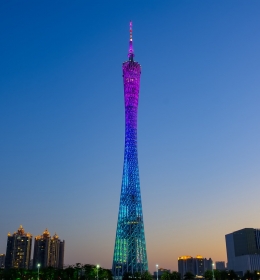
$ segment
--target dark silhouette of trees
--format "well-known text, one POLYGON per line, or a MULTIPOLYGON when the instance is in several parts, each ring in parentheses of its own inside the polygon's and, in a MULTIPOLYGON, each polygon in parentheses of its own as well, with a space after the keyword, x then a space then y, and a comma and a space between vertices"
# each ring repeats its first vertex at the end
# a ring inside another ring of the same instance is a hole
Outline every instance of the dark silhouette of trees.
POLYGON ((236 274, 234 270, 229 270, 227 274, 227 279, 230 280, 234 280, 238 279, 238 275, 236 274))
POLYGON ((181 274, 179 272, 175 271, 174 270, 171 274, 171 280, 181 280, 181 274))
POLYGON ((254 274, 255 273, 253 273, 248 270, 247 270, 244 275, 243 278, 243 279, 248 280, 253 280, 254 274))
POLYGON ((195 278, 194 274, 190 272, 186 272, 186 274, 184 276, 184 280, 190 280, 195 278))
POLYGON ((161 280, 171 280, 171 273, 168 271, 164 271, 161 276, 161 280))
POLYGON ((227 280, 228 278, 228 272, 226 270, 222 270, 221 272, 220 270, 220 280, 227 280))
POLYGON ((132 279, 132 274, 130 272, 126 272, 126 274, 125 272, 122 278, 122 280, 127 280, 132 279))
POLYGON ((171 272, 167 271, 164 271, 161 277, 161 280, 181 280, 181 274, 175 271, 171 272))
POLYGON ((207 270, 205 271, 203 276, 204 276, 206 280, 212 280, 213 276, 212 270, 207 270))
MULTIPOLYGON (((222 279, 221 276, 221 271, 216 269, 214 269, 214 279, 217 280, 226 280, 227 278, 222 279)), ((206 271, 205 271, 203 276, 206 278, 204 279, 211 280, 213 279, 213 274, 212 270, 208 270, 206 271)))
POLYGON ((260 272, 255 270, 253 273, 253 279, 256 280, 260 280, 260 272))
MULTIPOLYGON (((43 268, 39 270, 39 279, 42 280, 97 280, 97 266, 88 264, 83 265, 79 263, 74 264, 76 265, 69 266, 64 269, 60 269, 51 267, 43 268)), ((10 269, 0 269, 0 280, 38 280, 38 270, 15 269, 14 268, 10 269)), ((98 272, 99 280, 113 280, 111 270, 99 267, 98 272)), ((152 280, 146 277, 142 280, 152 280)))

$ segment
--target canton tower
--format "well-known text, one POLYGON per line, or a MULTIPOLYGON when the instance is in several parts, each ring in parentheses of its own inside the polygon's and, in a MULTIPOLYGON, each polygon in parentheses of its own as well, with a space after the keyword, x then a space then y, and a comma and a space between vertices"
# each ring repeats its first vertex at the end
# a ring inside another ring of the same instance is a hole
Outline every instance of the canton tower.
POLYGON ((141 66, 138 62, 134 61, 134 55, 132 35, 132 22, 130 22, 130 35, 128 56, 128 60, 122 64, 124 89, 125 113, 125 144, 124 157, 123 174, 119 209, 113 261, 112 270, 115 279, 121 279, 125 273, 133 274, 137 272, 141 273, 148 270, 145 236, 142 209, 139 175, 137 148, 137 116, 140 80, 141 70, 141 66))

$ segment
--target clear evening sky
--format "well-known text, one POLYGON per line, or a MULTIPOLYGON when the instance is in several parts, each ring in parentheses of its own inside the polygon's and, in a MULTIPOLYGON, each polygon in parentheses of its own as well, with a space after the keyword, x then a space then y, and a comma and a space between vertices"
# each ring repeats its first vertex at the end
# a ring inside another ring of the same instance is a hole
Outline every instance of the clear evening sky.
POLYGON ((138 146, 141 187, 148 258, 150 271, 154 271, 156 262, 163 268, 177 269, 177 257, 183 255, 212 257, 214 261, 226 260, 224 234, 246 227, 260 227, 260 172, 260 131, 260 1, 190 1, 153 1, 149 0, 117 1, 64 1, 13 1, 1 0, 0 5, 0 175, 1 198, 0 209, 0 253, 5 253, 7 232, 13 232, 21 225, 35 236, 41 234, 46 227, 66 241, 65 264, 84 263, 98 264, 111 269, 119 202, 123 165, 124 137, 124 108, 122 74, 121 65, 127 58, 129 21, 133 20, 133 31, 135 58, 142 66, 138 122, 138 146))

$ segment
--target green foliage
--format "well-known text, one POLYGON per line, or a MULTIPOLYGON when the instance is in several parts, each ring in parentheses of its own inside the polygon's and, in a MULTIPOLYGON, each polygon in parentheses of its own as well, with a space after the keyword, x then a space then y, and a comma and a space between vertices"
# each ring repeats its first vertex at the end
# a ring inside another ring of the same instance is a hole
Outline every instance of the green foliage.
POLYGON ((184 280, 188 280, 193 279, 195 278, 194 274, 190 272, 187 272, 184 276, 184 280))
MULTIPOLYGON (((226 280, 227 278, 227 277, 223 279, 221 277, 221 271, 220 271, 216 269, 214 269, 214 279, 217 280, 226 280)), ((206 271, 205 271, 203 276, 206 278, 204 279, 211 280, 213 279, 213 274, 212 270, 208 270, 206 271)))
POLYGON ((228 278, 228 272, 226 270, 222 270, 221 272, 220 270, 220 280, 227 280, 228 278))
MULTIPOLYGON (((138 272, 137 272, 133 274, 129 273, 125 273, 123 276, 122 280, 152 280, 152 275, 148 272, 150 271, 146 271, 142 273, 138 272)), ((111 279, 109 280, 112 280, 112 274, 110 271, 111 275, 111 279)))
POLYGON ((181 280, 181 274, 179 272, 173 271, 171 274, 171 280, 181 280))
POLYGON ((171 280, 171 273, 167 271, 164 271, 162 275, 161 276, 161 280, 171 280))
POLYGON ((165 273, 164 271, 161 277, 161 280, 181 280, 181 276, 180 273, 179 273, 175 271, 174 270, 171 274, 169 271, 165 271, 165 273))
POLYGON ((213 276, 213 274, 211 270, 207 270, 205 271, 203 276, 204 276, 206 280, 212 280, 213 276))
POLYGON ((234 270, 229 270, 227 274, 227 279, 229 280, 233 280, 236 279, 234 280, 238 279, 238 275, 236 274, 234 270))
POLYGON ((127 280, 132 279, 132 274, 130 272, 126 272, 126 274, 125 272, 122 278, 122 280, 127 280))
POLYGON ((254 276, 254 273, 253 273, 248 270, 247 270, 243 277, 243 279, 246 279, 244 280, 249 279, 247 280, 251 279, 252 280, 254 276))
MULTIPOLYGON (((54 267, 43 268, 39 270, 39 279, 42 280, 97 280, 97 269, 95 265, 91 265, 89 264, 83 265, 79 263, 75 263, 77 264, 68 267, 64 269, 52 268, 54 267)), ((8 269, 4 270, 0 269, 0 280, 38 280, 38 270, 14 269, 8 269)), ((98 271, 99 280, 113 280, 111 271, 100 267, 98 271)), ((147 278, 143 280, 151 280, 147 278)))
POLYGON ((141 280, 152 280, 152 276, 149 271, 145 271, 145 272, 141 274, 141 280))
POLYGON ((256 271, 256 269, 253 273, 253 279, 256 280, 260 280, 260 271, 256 271))
POLYGON ((221 271, 217 269, 214 269, 214 278, 217 280, 221 280, 221 271))

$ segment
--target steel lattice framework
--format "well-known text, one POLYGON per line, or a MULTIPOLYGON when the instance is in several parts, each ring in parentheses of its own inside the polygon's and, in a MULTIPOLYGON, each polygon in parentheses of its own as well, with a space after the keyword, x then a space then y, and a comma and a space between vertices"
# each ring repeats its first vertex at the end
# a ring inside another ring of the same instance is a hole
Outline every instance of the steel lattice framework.
POLYGON ((145 238, 141 199, 139 175, 137 148, 137 116, 139 92, 140 83, 141 67, 139 63, 134 61, 134 54, 132 42, 132 22, 130 22, 130 33, 129 52, 128 54, 129 60, 123 63, 123 76, 124 88, 125 110, 125 146, 124 159, 123 174, 120 201, 117 227, 114 251, 113 264, 113 268, 112 269, 115 279, 121 279, 125 272, 131 273, 148 271, 148 267, 145 238))

